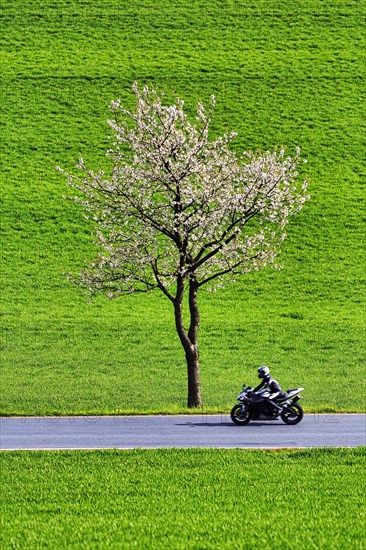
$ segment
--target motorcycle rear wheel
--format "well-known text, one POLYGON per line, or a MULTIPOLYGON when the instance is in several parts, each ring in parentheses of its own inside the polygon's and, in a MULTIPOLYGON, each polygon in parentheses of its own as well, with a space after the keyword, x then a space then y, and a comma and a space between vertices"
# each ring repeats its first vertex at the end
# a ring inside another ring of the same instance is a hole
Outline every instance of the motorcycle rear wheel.
POLYGON ((242 411, 242 405, 238 404, 233 407, 233 408, 230 415, 233 422, 237 425, 242 426, 248 424, 252 418, 252 412, 248 410, 242 411))
POLYGON ((298 423, 302 420, 303 416, 303 410, 301 406, 297 404, 293 403, 283 410, 281 414, 281 418, 286 424, 290 425, 294 425, 298 423))

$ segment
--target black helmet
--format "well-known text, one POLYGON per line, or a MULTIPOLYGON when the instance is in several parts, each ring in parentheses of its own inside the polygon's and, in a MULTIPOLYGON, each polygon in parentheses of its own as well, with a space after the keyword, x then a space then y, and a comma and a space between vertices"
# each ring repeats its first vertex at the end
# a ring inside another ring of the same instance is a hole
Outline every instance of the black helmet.
POLYGON ((269 375, 270 371, 270 369, 269 368, 265 366, 262 366, 258 368, 258 376, 259 378, 263 378, 269 375))

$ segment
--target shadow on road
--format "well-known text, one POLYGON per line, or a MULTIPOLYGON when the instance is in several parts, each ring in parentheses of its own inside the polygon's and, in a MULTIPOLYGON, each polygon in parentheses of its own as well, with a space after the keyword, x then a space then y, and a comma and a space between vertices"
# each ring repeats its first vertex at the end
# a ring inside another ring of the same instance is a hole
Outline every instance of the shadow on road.
POLYGON ((237 428, 242 429, 250 427, 261 427, 270 425, 279 427, 280 426, 285 426, 285 424, 277 422, 272 420, 273 421, 262 422, 264 421, 253 421, 246 425, 242 426, 238 426, 231 422, 194 422, 174 423, 178 426, 197 427, 220 427, 220 426, 224 427, 237 428))

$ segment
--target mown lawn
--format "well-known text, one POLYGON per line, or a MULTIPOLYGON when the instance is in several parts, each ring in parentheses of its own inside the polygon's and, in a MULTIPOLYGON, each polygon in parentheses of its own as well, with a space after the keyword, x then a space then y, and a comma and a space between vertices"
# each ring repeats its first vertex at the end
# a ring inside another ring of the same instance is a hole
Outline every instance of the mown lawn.
POLYGON ((290 152, 299 144, 308 163, 303 175, 310 177, 312 199, 290 226, 282 257, 286 269, 253 274, 215 294, 202 293, 201 357, 204 406, 206 411, 228 411, 243 382, 255 384, 256 366, 268 364, 284 387, 305 386, 304 404, 308 411, 365 411, 365 382, 359 378, 364 367, 365 291, 363 160, 365 128, 362 100, 364 93, 363 32, 364 0, 244 0, 240 1, 136 0, 63 0, 11 0, 3 4, 0 16, 2 56, 2 108, 1 278, 2 299, 1 322, 1 414, 43 414, 184 411, 186 398, 185 362, 175 334, 170 303, 158 295, 135 296, 112 302, 99 299, 89 305, 78 290, 69 286, 63 273, 82 268, 84 259, 95 255, 92 224, 83 219, 77 206, 61 198, 68 192, 56 166, 71 170, 81 153, 96 168, 104 163, 104 150, 108 146, 107 105, 118 96, 131 106, 133 80, 166 88, 168 99, 178 93, 192 114, 197 101, 216 94, 218 108, 213 131, 237 130, 237 150, 288 145, 290 152))
POLYGON ((361 549, 365 547, 365 448, 353 449, 323 449, 288 451, 192 450, 43 452, 4 452, 0 455, 1 473, 1 545, 2 549, 65 548, 124 548, 225 549, 234 548, 293 549, 361 549))

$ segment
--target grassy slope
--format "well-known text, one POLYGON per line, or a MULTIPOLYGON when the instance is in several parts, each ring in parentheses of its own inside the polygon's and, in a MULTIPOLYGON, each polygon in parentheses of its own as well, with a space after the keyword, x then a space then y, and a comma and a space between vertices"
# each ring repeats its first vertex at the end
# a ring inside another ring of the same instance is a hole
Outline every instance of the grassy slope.
POLYGON ((292 224, 283 254, 284 271, 259 273, 213 295, 201 294, 202 319, 201 346, 203 392, 206 410, 228 410, 242 382, 255 383, 255 366, 268 363, 284 386, 304 385, 308 410, 365 410, 359 376, 364 354, 364 283, 362 164, 364 121, 361 106, 363 66, 361 39, 365 1, 353 0, 284 0, 273 2, 266 0, 191 2, 185 0, 133 1, 9 1, 3 5, 1 15, 3 50, 3 182, 1 227, 2 247, 2 413, 28 414, 133 411, 171 411, 184 409, 186 389, 184 362, 174 331, 171 307, 159 294, 110 302, 99 299, 89 306, 79 292, 67 285, 61 272, 79 268, 93 253, 92 227, 82 219, 75 205, 62 200, 65 184, 53 168, 58 164, 70 170, 80 154, 100 165, 107 143, 107 104, 118 96, 131 103, 130 86, 134 80, 153 83, 181 96, 193 113, 195 102, 214 93, 217 99, 216 131, 238 130, 237 148, 273 148, 276 144, 299 145, 308 161, 312 200, 292 224))
POLYGON ((1 498, 1 536, 2 548, 135 548, 214 549, 239 548, 288 549, 292 548, 357 550, 365 547, 364 471, 365 449, 329 450, 315 450, 282 452, 197 450, 66 452, 7 452, 0 455, 2 485, 1 498))

